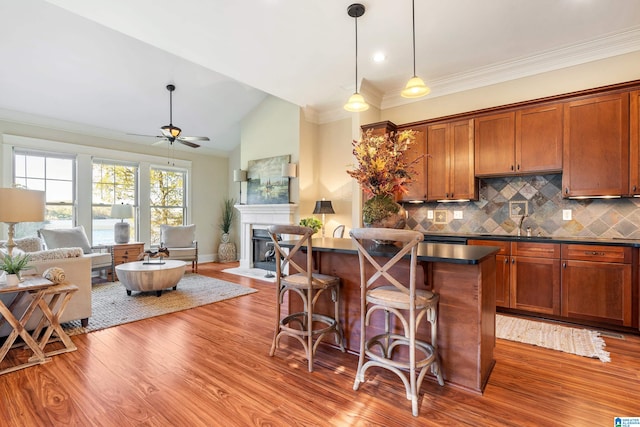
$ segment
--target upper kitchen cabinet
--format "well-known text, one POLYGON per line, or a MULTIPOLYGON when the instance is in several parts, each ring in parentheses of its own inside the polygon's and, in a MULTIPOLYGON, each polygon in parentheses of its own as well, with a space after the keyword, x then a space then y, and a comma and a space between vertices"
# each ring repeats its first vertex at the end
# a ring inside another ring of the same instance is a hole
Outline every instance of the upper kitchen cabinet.
POLYGON ((630 132, 630 161, 629 194, 635 196, 640 195, 640 90, 630 92, 630 122, 629 126, 630 132))
POLYGON ((555 103, 517 110, 517 111, 498 114, 477 118, 475 122, 476 127, 475 134, 475 172, 477 176, 498 176, 543 173, 560 173, 562 168, 563 109, 561 103, 555 103))
POLYGON ((538 173, 558 173, 562 171, 563 133, 563 104, 557 103, 524 109, 516 111, 515 122, 516 127, 515 136, 515 168, 517 173, 529 174, 538 173))
POLYGON ((381 136, 392 133, 397 131, 398 127, 393 122, 387 121, 380 122, 369 124, 361 126, 362 133, 370 129, 372 130, 373 135, 377 136, 381 136))
POLYGON ((431 201, 442 200, 478 200, 478 186, 474 171, 474 123, 473 119, 430 125, 427 131, 427 200, 431 201))
POLYGON ((563 197, 623 196, 629 192, 629 93, 615 93, 590 97, 565 103, 564 108, 563 197))
POLYGON ((421 125, 398 129, 399 132, 405 130, 412 130, 416 132, 416 139, 415 144, 408 149, 407 154, 407 158, 409 162, 417 161, 413 166, 412 182, 407 185, 408 193, 401 195, 398 201, 414 201, 418 200, 422 201, 427 200, 427 189, 426 185, 427 169, 426 153, 427 135, 427 125, 421 125))
POLYGON ((480 117, 475 119, 475 172, 476 176, 501 176, 514 173, 515 169, 514 161, 515 161, 515 112, 504 113, 491 115, 480 117))

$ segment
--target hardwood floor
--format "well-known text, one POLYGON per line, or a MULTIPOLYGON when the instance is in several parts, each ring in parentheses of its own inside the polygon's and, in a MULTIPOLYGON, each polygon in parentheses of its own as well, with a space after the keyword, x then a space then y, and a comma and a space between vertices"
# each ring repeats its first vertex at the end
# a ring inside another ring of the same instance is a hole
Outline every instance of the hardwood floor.
POLYGON ((358 357, 321 345, 313 374, 309 373, 301 349, 296 342, 268 357, 273 328, 274 296, 273 284, 222 273, 230 264, 211 264, 199 265, 199 273, 259 289, 257 293, 201 307, 73 337, 78 351, 56 356, 49 363, 0 376, 0 426, 307 426, 459 426, 612 426, 615 416, 640 416, 640 337, 627 335, 624 339, 604 337, 613 362, 609 363, 497 339, 495 354, 496 364, 484 394, 480 396, 424 380, 419 418, 414 418, 398 377, 371 369, 368 381, 356 392, 351 389, 358 357))

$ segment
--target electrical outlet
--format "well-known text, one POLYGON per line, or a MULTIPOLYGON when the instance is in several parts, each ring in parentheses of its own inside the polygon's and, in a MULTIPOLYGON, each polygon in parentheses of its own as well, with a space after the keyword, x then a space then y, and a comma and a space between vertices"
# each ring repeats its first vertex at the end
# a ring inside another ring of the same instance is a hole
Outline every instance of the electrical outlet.
POLYGON ((572 211, 569 209, 565 209, 562 211, 563 219, 563 220, 568 221, 572 220, 572 211))
POLYGON ((430 220, 434 219, 434 211, 432 210, 428 210, 427 213, 427 219, 432 219, 430 220))
POLYGON ((463 219, 463 211, 454 211, 453 216, 454 219, 463 219))

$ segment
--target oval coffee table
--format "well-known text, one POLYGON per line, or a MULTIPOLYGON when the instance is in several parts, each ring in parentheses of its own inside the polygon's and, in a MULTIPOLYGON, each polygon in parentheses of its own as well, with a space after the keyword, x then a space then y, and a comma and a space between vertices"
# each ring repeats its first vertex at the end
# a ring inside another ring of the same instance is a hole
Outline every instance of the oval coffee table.
POLYGON ((141 292, 156 291, 158 297, 162 295, 162 290, 170 288, 176 289, 178 283, 184 275, 186 263, 178 260, 164 260, 162 264, 153 262, 149 263, 141 261, 120 264, 115 267, 117 277, 126 289, 127 295, 131 295, 131 291, 137 291, 141 292))

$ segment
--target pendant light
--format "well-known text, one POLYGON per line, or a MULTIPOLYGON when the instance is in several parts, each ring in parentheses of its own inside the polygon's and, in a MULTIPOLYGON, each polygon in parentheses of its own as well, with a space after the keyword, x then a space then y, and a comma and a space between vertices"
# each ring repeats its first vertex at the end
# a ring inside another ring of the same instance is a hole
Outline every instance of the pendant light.
POLYGON ((407 98, 418 98, 426 95, 430 93, 430 89, 424 82, 421 78, 417 77, 416 72, 415 49, 415 0, 412 0, 412 11, 413 33, 413 76, 407 83, 405 87, 401 92, 401 96, 407 98))
POLYGON ((358 51, 357 26, 357 18, 363 16, 365 9, 364 5, 357 3, 350 5, 347 10, 349 16, 354 18, 355 22, 355 93, 349 98, 348 102, 344 105, 344 109, 351 112, 357 112, 366 111, 369 107, 364 98, 358 91, 358 66, 357 55, 358 51))

